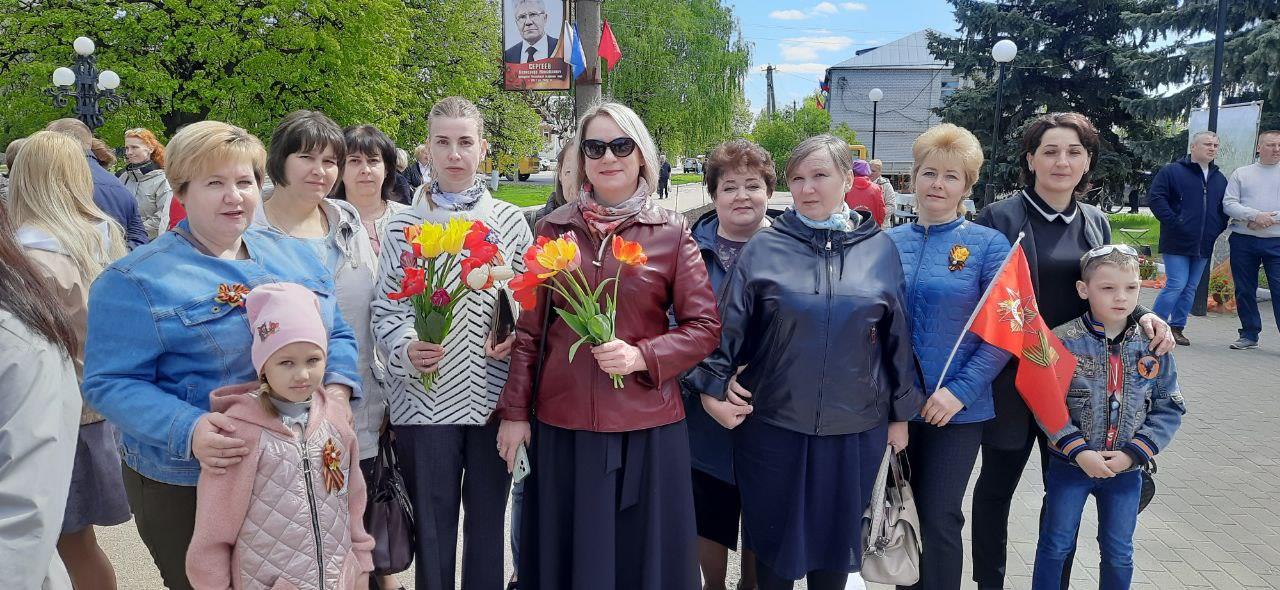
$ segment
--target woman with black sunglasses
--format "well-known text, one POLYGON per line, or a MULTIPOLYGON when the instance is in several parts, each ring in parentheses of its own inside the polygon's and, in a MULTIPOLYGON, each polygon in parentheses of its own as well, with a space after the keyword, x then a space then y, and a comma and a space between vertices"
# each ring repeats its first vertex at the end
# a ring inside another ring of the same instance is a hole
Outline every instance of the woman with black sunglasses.
POLYGON ((581 269, 591 288, 617 273, 621 263, 607 253, 614 236, 639 243, 648 255, 647 263, 624 269, 616 320, 616 340, 578 352, 571 362, 568 352, 578 336, 551 312, 551 307, 570 308, 567 302, 545 289, 538 290, 536 307, 520 316, 507 384, 498 403, 498 451, 512 467, 520 444, 528 444, 532 473, 525 481, 519 572, 520 589, 601 589, 692 590, 699 587, 688 437, 678 377, 717 347, 720 329, 715 300, 699 250, 680 215, 656 206, 650 198, 658 176, 658 154, 645 126, 634 112, 620 104, 604 103, 589 110, 578 124, 579 151, 570 156, 577 170, 578 201, 549 213, 537 226, 540 238, 572 237, 580 247, 581 269), (622 375, 624 386, 617 390, 610 379, 622 375), (668 310, 674 310, 675 326, 668 325, 668 310))

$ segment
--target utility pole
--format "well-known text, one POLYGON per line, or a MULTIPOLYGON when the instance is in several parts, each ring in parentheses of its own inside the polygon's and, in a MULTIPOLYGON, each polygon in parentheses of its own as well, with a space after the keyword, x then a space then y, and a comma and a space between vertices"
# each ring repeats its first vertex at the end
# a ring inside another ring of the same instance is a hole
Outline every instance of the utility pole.
MULTIPOLYGON (((1218 120, 1222 86, 1226 13, 1226 0, 1218 0, 1214 58, 1210 91, 1207 130, 1216 132, 1218 128, 1218 120)), ((1209 285, 1212 264, 1206 264, 1200 281, 1197 287, 1196 297, 1191 312, 1193 316, 1207 316, 1208 283, 1209 285)))
POLYGON ((775 114, 776 108, 776 104, 774 94, 773 73, 776 68, 771 65, 766 66, 767 90, 767 96, 766 111, 767 115, 771 117, 775 114))
POLYGON ((601 88, 600 61, 598 53, 602 27, 601 20, 601 0, 574 0, 574 12, 587 68, 583 75, 575 81, 575 121, 580 119, 587 110, 601 101, 601 88))

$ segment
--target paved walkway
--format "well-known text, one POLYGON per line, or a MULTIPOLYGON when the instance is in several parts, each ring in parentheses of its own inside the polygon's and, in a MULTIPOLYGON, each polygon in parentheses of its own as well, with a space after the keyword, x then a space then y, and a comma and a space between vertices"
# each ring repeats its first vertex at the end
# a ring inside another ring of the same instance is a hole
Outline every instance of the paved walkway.
MULTIPOLYGON (((1182 388, 1190 410, 1172 446, 1159 457, 1158 494, 1149 508, 1141 515, 1136 540, 1135 590, 1280 588, 1280 450, 1280 344, 1270 306, 1263 306, 1264 331, 1262 348, 1250 351, 1231 351, 1226 346, 1236 338, 1237 318, 1213 314, 1204 318, 1193 318, 1187 331, 1194 345, 1176 350, 1182 388)), ((1029 589, 1035 549, 1037 516, 1042 492, 1038 461, 1033 458, 1015 500, 1011 521, 1008 588, 1029 589)), ((117 568, 120 589, 162 588, 159 578, 131 523, 99 530, 100 542, 117 568)), ((1073 589, 1097 588, 1096 512, 1086 508, 1073 589)), ((682 210, 708 202, 699 185, 684 185, 675 192, 682 210)), ((413 588, 411 575, 400 576, 407 588, 413 588)), ((1143 298, 1149 307, 1155 292, 1147 291, 1143 298)), ((730 577, 731 583, 739 577, 734 564, 730 577)))

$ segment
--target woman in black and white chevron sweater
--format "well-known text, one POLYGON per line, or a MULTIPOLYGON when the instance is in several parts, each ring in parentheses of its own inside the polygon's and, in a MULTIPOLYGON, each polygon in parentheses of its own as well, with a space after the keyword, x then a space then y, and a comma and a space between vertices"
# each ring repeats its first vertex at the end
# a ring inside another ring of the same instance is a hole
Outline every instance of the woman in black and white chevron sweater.
MULTIPOLYGON (((374 334, 387 362, 390 396, 390 417, 402 470, 416 515, 416 588, 454 588, 459 506, 465 506, 463 589, 501 588, 503 580, 504 515, 510 480, 504 461, 493 449, 498 424, 489 420, 507 378, 512 339, 499 343, 489 342, 491 320, 497 301, 496 289, 472 291, 457 305, 451 331, 441 346, 420 341, 414 329, 413 308, 408 299, 392 300, 386 294, 399 291, 403 274, 402 255, 411 251, 403 228, 425 222, 446 223, 453 217, 483 221, 491 230, 504 259, 523 272, 522 255, 533 239, 519 208, 493 198, 475 173, 487 149, 482 118, 474 103, 453 96, 436 103, 428 118, 433 181, 417 189, 411 209, 395 214, 386 224, 379 261, 379 295, 371 305, 374 334), (429 390, 424 390, 418 376, 433 372, 439 374, 429 390)), ((448 289, 458 284, 458 268, 450 272, 448 289)))

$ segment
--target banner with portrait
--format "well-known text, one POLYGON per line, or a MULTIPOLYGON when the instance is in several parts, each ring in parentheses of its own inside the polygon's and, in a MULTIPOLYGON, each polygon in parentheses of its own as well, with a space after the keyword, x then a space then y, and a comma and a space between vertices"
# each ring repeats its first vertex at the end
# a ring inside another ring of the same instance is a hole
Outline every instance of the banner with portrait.
POLYGON ((571 86, 571 67, 567 62, 566 56, 571 49, 561 42, 571 36, 565 33, 569 25, 567 0, 503 0, 503 32, 504 90, 568 90, 571 86))

